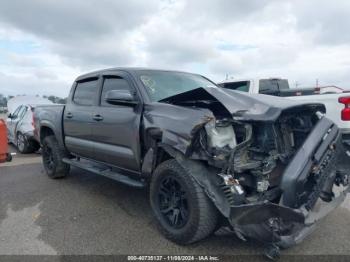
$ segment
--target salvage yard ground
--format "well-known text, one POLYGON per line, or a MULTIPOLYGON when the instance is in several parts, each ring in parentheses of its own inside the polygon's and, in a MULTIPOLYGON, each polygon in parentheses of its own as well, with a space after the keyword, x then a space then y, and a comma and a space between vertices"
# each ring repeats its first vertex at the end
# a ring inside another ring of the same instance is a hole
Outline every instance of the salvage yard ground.
MULTIPOLYGON (((251 242, 245 243, 238 239, 234 235, 220 232, 208 239, 187 247, 182 247, 164 239, 158 232, 154 223, 149 203, 147 190, 134 189, 102 177, 74 168, 66 179, 51 180, 45 175, 41 163, 40 154, 25 155, 17 155, 12 163, 0 164, 0 255, 45 254, 73 255, 82 254, 165 254, 227 255, 248 254, 262 254, 263 247, 251 242)), ((350 200, 349 196, 344 204, 319 223, 316 231, 301 244, 283 252, 283 254, 328 254, 350 254, 350 200)))

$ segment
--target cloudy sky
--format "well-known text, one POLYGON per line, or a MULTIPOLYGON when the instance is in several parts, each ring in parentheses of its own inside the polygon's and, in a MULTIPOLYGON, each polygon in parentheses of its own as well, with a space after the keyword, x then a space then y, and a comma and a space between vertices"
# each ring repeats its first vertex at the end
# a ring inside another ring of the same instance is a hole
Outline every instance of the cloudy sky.
POLYGON ((11 94, 40 94, 66 96, 73 80, 79 74, 101 68, 120 66, 142 66, 182 70, 204 74, 215 81, 224 80, 226 75, 237 78, 274 77, 287 77, 292 85, 309 86, 314 85, 317 77, 321 85, 333 84, 350 89, 350 1, 344 0, 333 1, 321 0, 293 0, 289 1, 267 0, 130 0, 126 1, 108 0, 0 0, 0 93, 11 94))

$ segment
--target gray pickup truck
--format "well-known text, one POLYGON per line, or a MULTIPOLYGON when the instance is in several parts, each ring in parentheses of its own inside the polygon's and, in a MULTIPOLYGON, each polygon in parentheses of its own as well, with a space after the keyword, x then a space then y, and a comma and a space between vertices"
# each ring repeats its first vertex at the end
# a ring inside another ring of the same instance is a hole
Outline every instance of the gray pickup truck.
POLYGON ((180 244, 189 244, 207 237, 222 225, 228 227, 241 239, 257 239, 266 244, 268 257, 275 257, 281 248, 286 248, 298 243, 313 230, 316 222, 342 203, 349 191, 348 161, 340 161, 346 156, 342 147, 339 129, 335 124, 324 116, 325 106, 317 103, 302 104, 281 98, 262 95, 252 95, 221 88, 203 76, 188 73, 137 68, 117 68, 93 72, 79 77, 74 81, 66 106, 42 106, 35 109, 35 125, 37 138, 42 146, 43 165, 49 177, 54 178, 65 177, 73 166, 137 187, 150 186, 150 203, 160 230, 168 239, 180 244))

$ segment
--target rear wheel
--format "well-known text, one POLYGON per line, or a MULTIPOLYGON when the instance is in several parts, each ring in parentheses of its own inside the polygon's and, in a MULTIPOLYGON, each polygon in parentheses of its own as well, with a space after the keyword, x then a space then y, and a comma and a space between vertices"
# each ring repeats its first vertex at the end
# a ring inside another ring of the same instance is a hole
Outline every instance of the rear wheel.
POLYGON ((18 132, 17 134, 16 141, 16 145, 19 152, 23 154, 33 153, 35 151, 35 147, 34 149, 33 145, 22 133, 18 132))
POLYGON ((12 160, 12 155, 9 153, 7 153, 6 156, 6 160, 7 162, 11 162, 12 160))
POLYGON ((33 149, 33 152, 37 152, 40 148, 40 144, 38 142, 34 141, 30 141, 32 149, 33 149))
POLYGON ((70 166, 62 161, 63 158, 67 156, 64 150, 60 148, 55 137, 53 136, 48 136, 43 139, 42 152, 43 165, 48 176, 52 178, 59 178, 64 177, 69 173, 70 167, 70 166))
POLYGON ((159 165, 155 171, 152 178, 150 190, 150 199, 152 208, 160 230, 165 237, 179 244, 189 244, 205 238, 211 234, 217 226, 218 222, 218 212, 216 208, 203 190, 193 178, 189 170, 185 170, 176 160, 172 159, 164 162, 159 165))

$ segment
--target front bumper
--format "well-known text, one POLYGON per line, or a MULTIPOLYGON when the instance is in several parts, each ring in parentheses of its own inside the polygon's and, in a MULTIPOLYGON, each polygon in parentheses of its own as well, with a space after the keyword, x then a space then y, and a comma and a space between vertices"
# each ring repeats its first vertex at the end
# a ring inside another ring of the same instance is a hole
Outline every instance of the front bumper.
POLYGON ((287 248, 302 242, 308 235, 312 233, 315 228, 315 224, 321 219, 329 214, 333 210, 339 206, 345 200, 346 196, 350 191, 350 187, 347 187, 338 194, 332 201, 327 203, 320 200, 316 204, 314 208, 308 211, 305 206, 295 209, 268 202, 263 202, 233 207, 232 206, 229 220, 235 232, 239 237, 244 239, 249 238, 255 239, 265 243, 276 245, 282 248, 287 248))
POLYGON ((318 123, 294 157, 284 172, 281 179, 280 188, 282 192, 280 200, 278 204, 267 201, 263 202, 255 202, 238 206, 231 207, 229 221, 237 235, 243 238, 252 238, 284 248, 292 246, 299 243, 308 235, 312 232, 317 221, 324 217, 341 204, 345 199, 350 190, 349 181, 349 161, 344 161, 345 152, 342 142, 341 134, 337 126, 326 118, 322 118, 318 123), (310 180, 312 183, 310 187, 310 180))

